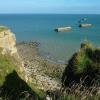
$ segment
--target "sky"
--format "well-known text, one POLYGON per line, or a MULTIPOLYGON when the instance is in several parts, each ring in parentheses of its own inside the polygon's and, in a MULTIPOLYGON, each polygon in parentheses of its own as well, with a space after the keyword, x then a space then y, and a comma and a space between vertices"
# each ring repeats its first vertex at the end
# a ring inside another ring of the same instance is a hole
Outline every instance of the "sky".
POLYGON ((0 13, 48 13, 63 14, 100 14, 100 0, 0 0, 0 13))

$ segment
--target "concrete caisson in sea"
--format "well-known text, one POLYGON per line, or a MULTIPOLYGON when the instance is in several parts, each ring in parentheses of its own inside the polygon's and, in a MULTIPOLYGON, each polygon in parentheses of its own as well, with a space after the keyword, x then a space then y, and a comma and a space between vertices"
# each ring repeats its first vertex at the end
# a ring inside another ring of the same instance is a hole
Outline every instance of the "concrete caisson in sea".
POLYGON ((79 27, 83 27, 83 28, 87 27, 91 27, 93 25, 91 24, 80 24, 79 27))
POLYGON ((64 27, 56 28, 55 31, 58 32, 66 32, 71 30, 73 28, 69 26, 70 27, 64 27))

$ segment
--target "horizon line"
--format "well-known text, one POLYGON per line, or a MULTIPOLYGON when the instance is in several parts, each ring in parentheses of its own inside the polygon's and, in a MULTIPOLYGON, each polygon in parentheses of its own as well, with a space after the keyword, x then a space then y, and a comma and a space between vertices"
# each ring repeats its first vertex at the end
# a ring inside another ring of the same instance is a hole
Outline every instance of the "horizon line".
POLYGON ((69 14, 74 15, 72 14, 76 15, 74 14, 79 15, 86 15, 84 14, 89 15, 100 15, 100 13, 0 13, 1 14, 21 14, 19 15, 24 14, 69 14))

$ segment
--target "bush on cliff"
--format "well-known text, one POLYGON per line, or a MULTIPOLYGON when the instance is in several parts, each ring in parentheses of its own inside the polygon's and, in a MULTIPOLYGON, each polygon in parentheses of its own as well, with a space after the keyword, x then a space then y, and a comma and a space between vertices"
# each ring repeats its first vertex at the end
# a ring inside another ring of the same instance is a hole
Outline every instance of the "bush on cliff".
POLYGON ((71 59, 69 61, 67 66, 66 67, 62 77, 62 82, 64 86, 69 86, 70 84, 70 86, 75 83, 80 83, 80 81, 84 81, 83 84, 87 86, 91 86, 92 85, 98 81, 99 84, 100 80, 100 48, 96 48, 91 45, 90 43, 86 42, 85 42, 81 44, 81 47, 79 51, 73 55, 71 59))

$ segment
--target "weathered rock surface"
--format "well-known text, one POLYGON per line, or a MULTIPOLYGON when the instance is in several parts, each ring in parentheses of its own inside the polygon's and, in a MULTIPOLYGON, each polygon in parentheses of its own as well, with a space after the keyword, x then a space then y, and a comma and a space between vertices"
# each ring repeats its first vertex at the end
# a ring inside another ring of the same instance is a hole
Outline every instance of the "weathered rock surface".
POLYGON ((36 47, 33 47, 31 46, 27 43, 20 43, 22 44, 18 44, 17 47, 18 48, 18 52, 23 60, 24 60, 25 66, 25 70, 28 76, 31 77, 32 77, 32 82, 36 84, 40 87, 45 91, 50 90, 54 90, 59 89, 61 88, 61 84, 57 79, 57 77, 60 81, 61 76, 65 66, 64 65, 56 64, 51 63, 45 60, 38 55, 36 51, 36 47))
POLYGON ((15 35, 10 31, 11 30, 5 27, 1 26, 0 27, 0 99, 2 98, 3 100, 7 99, 8 100, 14 100, 16 97, 16 100, 20 100, 22 96, 23 97, 26 97, 26 95, 28 99, 37 100, 43 97, 42 93, 41 88, 37 86, 37 84, 32 83, 32 79, 29 77, 28 76, 26 72, 24 67, 24 63, 20 57, 17 51, 16 44, 16 40, 15 35))
MULTIPOLYGON (((10 93, 10 96, 8 100, 12 100, 16 97, 23 94, 24 91, 27 91, 28 95, 34 97, 31 99, 38 100, 40 97, 43 100, 45 94, 44 91, 51 90, 60 89, 61 85, 60 81, 56 80, 56 78, 60 79, 61 78, 61 74, 64 68, 62 65, 60 67, 59 64, 52 64, 47 61, 46 61, 39 56, 38 56, 36 51, 33 47, 33 43, 32 42, 29 46, 26 42, 26 44, 18 44, 16 49, 16 39, 14 34, 8 28, 1 26, 0 29, 0 97, 7 95, 10 93), (17 50, 18 47, 18 52, 17 50), (13 94, 12 92, 13 90, 13 94)), ((38 45, 36 42, 35 45, 38 45)), ((23 95, 27 96, 26 94, 23 95)))
POLYGON ((12 55, 17 52, 17 50, 15 46, 16 44, 16 40, 15 36, 11 31, 11 30, 3 26, 0 26, 0 48, 2 48, 2 54, 6 54, 8 52, 12 55))

